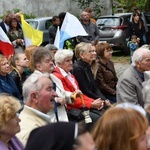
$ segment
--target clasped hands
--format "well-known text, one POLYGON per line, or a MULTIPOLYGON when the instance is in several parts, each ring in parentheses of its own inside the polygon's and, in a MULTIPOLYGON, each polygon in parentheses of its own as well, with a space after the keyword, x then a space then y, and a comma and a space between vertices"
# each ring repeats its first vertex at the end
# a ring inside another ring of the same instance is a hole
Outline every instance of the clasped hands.
POLYGON ((103 105, 111 106, 111 104, 108 99, 104 100, 103 100, 100 98, 97 99, 92 102, 92 108, 98 109, 99 110, 103 108, 105 106, 103 105))
POLYGON ((16 43, 19 44, 24 45, 24 40, 22 39, 16 39, 16 43))

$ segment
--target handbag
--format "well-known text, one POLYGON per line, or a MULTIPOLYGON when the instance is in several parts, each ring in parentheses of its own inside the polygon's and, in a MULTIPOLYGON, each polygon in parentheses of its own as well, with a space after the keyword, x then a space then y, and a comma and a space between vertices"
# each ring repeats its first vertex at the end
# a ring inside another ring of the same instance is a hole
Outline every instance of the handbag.
POLYGON ((82 102, 82 108, 81 109, 73 108, 72 109, 68 111, 68 116, 70 119, 71 121, 73 119, 77 121, 85 120, 85 123, 91 123, 92 121, 91 116, 90 118, 90 113, 89 109, 85 106, 85 102, 83 98, 82 94, 78 94, 78 96, 77 96, 76 92, 74 95, 74 99, 75 101, 77 97, 80 97, 82 102))
POLYGON ((84 118, 84 117, 82 113, 82 110, 77 108, 72 108, 72 109, 67 111, 68 116, 69 120, 73 121, 78 122, 85 119, 84 118))

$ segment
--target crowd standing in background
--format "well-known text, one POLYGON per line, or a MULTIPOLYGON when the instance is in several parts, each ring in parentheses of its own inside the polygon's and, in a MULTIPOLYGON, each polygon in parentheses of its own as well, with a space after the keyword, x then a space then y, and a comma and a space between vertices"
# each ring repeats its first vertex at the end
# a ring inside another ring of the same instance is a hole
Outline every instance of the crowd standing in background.
POLYGON ((131 37, 131 41, 128 41, 127 46, 129 47, 130 53, 130 63, 132 63, 132 57, 134 52, 139 46, 139 40, 140 40, 136 35, 132 35, 131 37))
POLYGON ((50 39, 49 43, 52 44, 54 44, 55 37, 57 30, 57 28, 60 24, 60 20, 58 16, 54 16, 52 19, 52 24, 49 28, 49 35, 50 39))
POLYGON ((13 18, 10 19, 9 25, 9 29, 7 33, 8 37, 12 43, 15 51, 15 53, 22 52, 23 54, 25 47, 24 38, 22 29, 20 28, 17 20, 14 16, 13 18))
POLYGON ((149 89, 150 87, 150 50, 148 46, 140 47, 146 43, 145 33, 146 33, 140 11, 138 8, 134 10, 130 25, 130 41, 128 43, 130 50, 131 64, 118 80, 114 66, 114 64, 111 60, 113 50, 109 43, 100 43, 100 33, 95 21, 92 17, 92 9, 87 6, 81 14, 80 22, 83 27, 89 36, 79 36, 67 39, 63 49, 60 49, 54 45, 57 28, 61 28, 66 12, 62 12, 51 19, 53 23, 49 28, 50 42, 45 46, 30 45, 29 47, 25 47, 22 27, 20 13, 13 14, 9 12, 5 15, 3 20, 0 24, 0 26, 6 34, 14 47, 14 55, 7 58, 2 54, 0 54, 0 149, 21 150, 25 149, 28 150, 34 149, 47 150, 52 150, 56 149, 61 150, 76 150, 80 149, 92 150, 96 149, 101 150, 148 150, 150 147, 150 128, 149 130, 150 114, 149 89), (126 104, 121 107, 117 103, 125 103, 132 104, 131 108, 126 108, 126 104), (78 119, 74 119, 69 116, 70 112, 78 119))

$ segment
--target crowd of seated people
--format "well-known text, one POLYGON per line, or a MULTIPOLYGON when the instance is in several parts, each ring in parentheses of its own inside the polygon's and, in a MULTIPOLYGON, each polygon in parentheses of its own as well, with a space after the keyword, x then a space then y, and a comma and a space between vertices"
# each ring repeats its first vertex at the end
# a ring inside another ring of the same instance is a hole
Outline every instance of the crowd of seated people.
MULTIPOLYGON (((148 127, 149 126, 147 117, 149 114, 149 99, 147 87, 149 83, 145 79, 145 71, 150 71, 150 51, 146 48, 137 49, 133 55, 131 66, 127 70, 118 81, 113 63, 111 59, 113 51, 109 43, 98 43, 99 34, 97 32, 97 38, 87 42, 81 42, 77 44, 74 51, 67 49, 60 50, 52 44, 49 44, 44 47, 32 45, 26 48, 24 46, 24 41, 22 34, 21 23, 18 21, 19 17, 11 13, 5 16, 4 23, 0 25, 5 25, 6 32, 15 49, 15 54, 7 59, 3 54, 0 54, 0 141, 0 148, 16 150, 31 149, 55 149, 58 145, 58 149, 72 150, 85 149, 94 150, 92 149, 117 150, 124 149, 147 150, 148 142, 149 132, 148 127), (119 108, 114 104, 118 103, 127 102, 136 104, 146 108, 147 115, 134 108, 119 108), (90 125, 88 131, 84 125, 80 126, 79 120, 73 120, 69 114, 71 110, 80 110, 82 116, 81 120, 85 123, 90 125), (68 146, 66 143, 68 137, 71 141, 68 146), (7 129, 14 126, 14 132, 7 129), (132 123, 136 123, 133 131, 132 127, 132 123), (47 141, 47 136, 50 137, 51 142, 47 141), (38 143, 39 136, 43 138, 38 143), (73 56, 77 57, 73 62, 73 56), (87 123, 87 119, 92 119, 87 123), (142 95, 142 89, 145 91, 142 95), (19 119, 16 114, 19 113, 19 119), (83 126, 85 130, 81 130, 83 126), (143 84, 144 80, 147 83, 143 84), (51 133, 51 136, 46 135, 51 133), (60 126, 64 128, 62 130, 60 126), (115 143, 117 140, 118 144, 115 143)), ((83 19, 89 23, 89 19, 88 12, 83 12, 83 19)), ((79 39, 84 39, 84 37, 79 37, 79 39)))

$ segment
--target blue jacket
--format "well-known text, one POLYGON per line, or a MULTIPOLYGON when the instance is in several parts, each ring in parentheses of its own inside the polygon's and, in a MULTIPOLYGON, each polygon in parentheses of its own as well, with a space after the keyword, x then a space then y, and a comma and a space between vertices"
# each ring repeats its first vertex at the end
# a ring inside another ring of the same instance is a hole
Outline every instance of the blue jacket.
POLYGON ((20 101, 22 105, 23 102, 21 98, 21 96, 17 87, 11 75, 8 74, 5 76, 0 75, 0 93, 7 93, 13 96, 18 98, 20 101))

